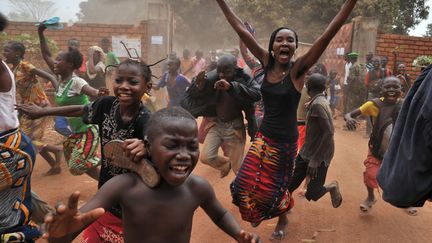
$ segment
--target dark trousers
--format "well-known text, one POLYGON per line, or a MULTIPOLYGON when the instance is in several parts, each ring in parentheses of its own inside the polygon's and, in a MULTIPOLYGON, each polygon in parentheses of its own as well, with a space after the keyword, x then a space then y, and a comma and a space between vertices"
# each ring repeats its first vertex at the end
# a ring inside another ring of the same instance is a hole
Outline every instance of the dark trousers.
MULTIPOLYGON (((310 201, 311 200, 316 201, 322 197, 327 191, 324 185, 326 178, 328 168, 323 161, 318 168, 317 175, 316 179, 311 179, 307 187, 307 190, 305 194, 306 199, 310 201)), ((305 160, 299 155, 295 161, 295 168, 292 180, 288 187, 289 192, 291 193, 297 189, 301 184, 305 178, 309 162, 305 160)))

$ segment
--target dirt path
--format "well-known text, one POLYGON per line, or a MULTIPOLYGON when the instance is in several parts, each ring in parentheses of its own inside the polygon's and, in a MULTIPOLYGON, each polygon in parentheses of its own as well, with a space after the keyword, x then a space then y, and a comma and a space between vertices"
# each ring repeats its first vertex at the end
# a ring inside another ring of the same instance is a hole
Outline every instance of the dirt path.
MULTIPOLYGON (((361 131, 353 132, 343 131, 340 119, 339 119, 336 123, 336 153, 329 170, 327 181, 338 179, 343 197, 343 203, 339 209, 332 208, 330 199, 327 194, 319 202, 308 202, 304 199, 295 195, 295 207, 289 215, 288 235, 283 242, 302 242, 302 240, 311 239, 316 231, 334 229, 334 232, 319 232, 316 238, 316 242, 412 242, 430 242, 432 235, 430 228, 432 224, 432 203, 418 210, 418 216, 409 216, 403 210, 395 208, 379 199, 370 213, 366 214, 360 213, 359 206, 366 196, 366 190, 362 182, 363 163, 367 150, 367 139, 363 138, 361 131)), ((65 168, 61 175, 50 177, 42 177, 41 173, 47 170, 48 166, 39 156, 32 180, 32 188, 43 198, 53 205, 58 200, 65 201, 69 194, 76 190, 81 190, 81 198, 84 202, 96 191, 97 183, 87 176, 71 176, 65 168)), ((216 227, 202 210, 198 209, 195 215, 191 243, 210 243, 235 242, 216 227)), ((223 179, 218 178, 219 173, 205 165, 199 163, 195 170, 196 174, 208 179, 213 186, 220 201, 240 221, 238 210, 231 202, 231 197, 229 191, 229 185, 235 176, 232 174, 223 179)), ((277 222, 273 219, 262 223, 258 228, 252 228, 248 223, 240 222, 246 230, 257 232, 263 238, 264 242, 269 242, 268 238, 277 222)), ((51 139, 55 138, 54 134, 51 139)), ((41 240, 37 242, 45 242, 41 240)))

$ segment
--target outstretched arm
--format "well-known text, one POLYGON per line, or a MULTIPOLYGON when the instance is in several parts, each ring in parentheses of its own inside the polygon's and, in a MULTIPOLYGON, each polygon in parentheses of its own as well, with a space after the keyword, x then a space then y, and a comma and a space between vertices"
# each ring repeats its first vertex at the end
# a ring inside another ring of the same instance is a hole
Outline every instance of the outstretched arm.
MULTIPOLYGON (((139 179, 133 174, 123 174, 113 178, 103 185, 98 191, 95 196, 90 199, 85 205, 78 210, 77 205, 79 196, 79 192, 76 192, 71 195, 69 199, 68 206, 63 205, 57 206, 57 211, 55 215, 49 215, 45 218, 46 230, 44 237, 68 239, 66 240, 69 241, 73 239, 80 232, 93 222, 99 217, 104 214, 105 210, 118 203, 123 196, 124 188, 131 188, 139 179)), ((49 240, 51 241, 64 242, 57 239, 49 240)))
POLYGON ((43 22, 39 25, 38 29, 38 33, 40 42, 40 46, 43 58, 47 64, 50 69, 50 70, 54 72, 54 60, 52 57, 52 55, 49 49, 44 35, 44 31, 46 30, 46 27, 43 22))
POLYGON ((235 31, 236 31, 240 38, 245 44, 255 57, 265 66, 267 65, 268 61, 269 54, 267 50, 263 49, 258 43, 253 36, 247 29, 241 20, 232 10, 226 3, 225 0, 216 0, 218 4, 225 16, 227 20, 235 31))
POLYGON ((223 207, 217 199, 215 195, 214 190, 208 182, 201 178, 197 178, 197 183, 196 188, 193 188, 198 195, 202 197, 203 201, 200 206, 217 226, 223 230, 226 233, 239 242, 261 242, 258 236, 250 233, 248 233, 242 230, 239 224, 231 213, 223 207))
POLYGON ((49 73, 38 68, 34 68, 36 69, 32 69, 31 73, 38 76, 50 81, 54 89, 56 90, 58 85, 57 79, 52 75, 49 73))
POLYGON ((358 123, 355 119, 362 114, 360 109, 358 108, 353 111, 349 113, 347 113, 344 117, 345 122, 346 120, 346 125, 349 130, 355 130, 357 126, 357 122, 358 123))
POLYGON ((294 65, 291 73, 291 77, 295 84, 297 90, 301 90, 304 85, 304 78, 305 74, 318 60, 329 44, 332 39, 337 33, 348 18, 354 7, 357 1, 358 0, 347 0, 344 4, 341 9, 329 25, 324 32, 314 43, 310 50, 304 55, 298 59, 294 65))
POLYGON ((83 115, 84 110, 84 106, 80 105, 75 105, 55 107, 45 107, 43 108, 39 106, 32 104, 23 104, 19 105, 16 105, 16 109, 21 112, 28 116, 31 119, 37 119, 41 117, 48 116, 58 116, 75 117, 79 117, 83 115))

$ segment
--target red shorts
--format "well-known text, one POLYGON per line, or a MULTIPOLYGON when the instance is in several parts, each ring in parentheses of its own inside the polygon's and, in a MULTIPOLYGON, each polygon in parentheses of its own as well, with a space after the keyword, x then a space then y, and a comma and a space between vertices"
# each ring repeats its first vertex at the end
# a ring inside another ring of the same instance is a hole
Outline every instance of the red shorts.
POLYGON ((364 173, 364 181, 365 185, 371 188, 378 188, 378 183, 376 179, 376 177, 382 161, 373 156, 370 150, 369 149, 368 154, 366 159, 364 162, 365 168, 366 166, 364 173))
POLYGON ((83 243, 124 243, 123 234, 123 228, 122 219, 115 216, 109 212, 106 212, 94 222, 83 231, 83 243))
POLYGON ((305 142, 306 130, 306 125, 298 125, 298 131, 299 135, 297 143, 298 145, 298 153, 302 147, 303 146, 305 142))

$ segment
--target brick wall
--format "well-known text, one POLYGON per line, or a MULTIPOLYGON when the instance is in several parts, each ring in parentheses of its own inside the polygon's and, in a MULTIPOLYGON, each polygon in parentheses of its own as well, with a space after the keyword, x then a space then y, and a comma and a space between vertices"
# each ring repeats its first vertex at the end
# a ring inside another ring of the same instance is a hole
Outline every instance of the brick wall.
POLYGON ((340 77, 343 77, 344 73, 345 62, 344 55, 338 55, 337 50, 343 47, 345 55, 351 51, 353 23, 349 23, 344 25, 337 34, 332 40, 326 50, 320 62, 324 63, 328 71, 335 69, 339 73, 340 77))
MULTIPOLYGON (((89 47, 95 45, 100 45, 100 40, 105 37, 110 38, 113 36, 124 35, 130 38, 141 38, 141 51, 143 59, 147 60, 149 46, 149 42, 147 32, 147 22, 143 21, 137 26, 132 25, 94 24, 75 24, 71 26, 67 26, 62 30, 45 30, 45 36, 55 41, 60 51, 61 50, 67 50, 67 41, 72 38, 77 38, 81 44, 80 50, 85 55, 89 47)), ((37 35, 37 28, 34 23, 26 22, 11 22, 5 32, 10 36, 16 36, 22 34, 37 35)))
POLYGON ((415 58, 422 55, 432 55, 432 38, 418 37, 391 34, 379 33, 377 39, 376 56, 389 56, 389 68, 393 69, 394 61, 394 56, 392 53, 397 47, 398 57, 398 62, 405 63, 410 74, 414 78, 419 75, 421 69, 412 67, 412 63, 415 58))

